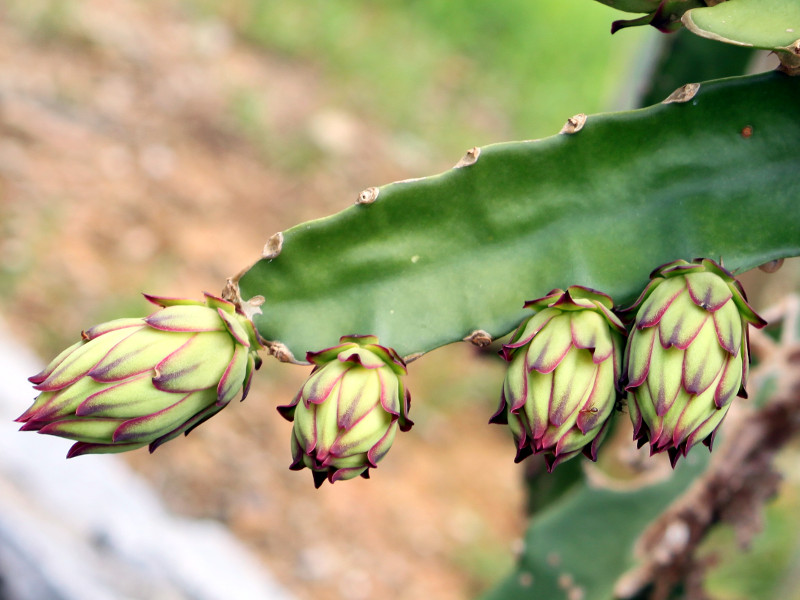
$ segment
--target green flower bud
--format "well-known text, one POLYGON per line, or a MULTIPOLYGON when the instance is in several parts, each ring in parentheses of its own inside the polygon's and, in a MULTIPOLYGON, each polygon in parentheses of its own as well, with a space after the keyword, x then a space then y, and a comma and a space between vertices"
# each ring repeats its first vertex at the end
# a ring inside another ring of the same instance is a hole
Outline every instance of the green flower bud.
POLYGON ((327 478, 331 483, 359 476, 369 478, 369 468, 374 468, 391 447, 398 428, 402 431, 408 431, 414 423, 407 418, 411 398, 400 377, 406 372, 405 362, 393 350, 379 345, 375 336, 343 336, 337 346, 318 352, 307 352, 306 359, 315 365, 311 375, 291 404, 278 409, 283 416, 294 423, 291 440, 293 461, 290 468, 297 471, 305 467, 311 469, 317 489, 327 478))
POLYGON ((68 438, 77 441, 68 452, 67 458, 90 453, 114 453, 149 445, 151 453, 161 444, 191 430, 219 411, 240 394, 242 401, 247 394, 253 372, 261 363, 256 353, 261 346, 253 325, 231 302, 206 294, 205 302, 145 295, 148 300, 162 308, 146 318, 124 318, 101 324, 82 333, 82 340, 61 353, 40 373, 29 379, 40 393, 31 407, 16 420, 24 424, 21 429, 68 438))
POLYGON ((766 324, 748 305, 744 291, 733 275, 709 259, 698 259, 690 263, 681 259, 656 269, 651 276, 651 281, 633 307, 638 309, 626 351, 625 366, 629 410, 634 426, 634 438, 642 445, 649 441, 652 453, 667 451, 673 464, 693 446, 702 441, 711 448, 714 436, 735 395, 744 396, 749 363, 747 323, 760 327, 766 324))
POLYGON ((533 454, 543 453, 549 470, 553 469, 557 464, 582 452, 593 460, 617 400, 617 384, 621 371, 621 358, 625 328, 613 311, 613 303, 607 295, 579 286, 571 286, 565 291, 556 288, 544 297, 524 304, 537 312, 521 324, 500 354, 509 362, 498 410, 489 422, 508 423, 517 446, 516 463, 533 454))

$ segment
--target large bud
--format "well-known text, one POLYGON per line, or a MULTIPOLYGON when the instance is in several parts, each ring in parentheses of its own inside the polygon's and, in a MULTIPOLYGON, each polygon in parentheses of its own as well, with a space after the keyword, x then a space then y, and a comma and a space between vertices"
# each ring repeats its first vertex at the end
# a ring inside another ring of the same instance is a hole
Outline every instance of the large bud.
POLYGON ((307 352, 306 359, 315 365, 311 375, 291 404, 278 409, 283 416, 294 423, 291 441, 293 460, 290 468, 297 471, 305 467, 311 469, 317 489, 327 479, 332 483, 361 475, 364 479, 390 449, 398 429, 406 432, 414 424, 408 418, 410 396, 401 379, 406 372, 405 364, 394 350, 379 345, 375 336, 344 336, 337 346, 318 352, 307 352))
POLYGON ((261 363, 256 351, 261 347, 253 325, 232 303, 207 294, 205 302, 152 296, 144 296, 162 309, 145 318, 124 318, 101 324, 82 333, 82 339, 59 355, 40 373, 30 378, 39 394, 31 407, 16 420, 25 424, 20 428, 76 440, 67 457, 93 453, 114 453, 149 445, 151 452, 164 442, 189 431, 225 407, 234 397, 246 397, 253 372, 261 363))
POLYGON ((652 454, 667 450, 673 464, 701 440, 711 447, 714 435, 734 396, 744 396, 749 362, 747 323, 762 327, 765 323, 748 304, 743 288, 728 271, 709 259, 697 259, 691 263, 680 260, 662 266, 652 273, 651 281, 632 308, 638 309, 626 352, 625 363, 629 410, 634 426, 634 437, 642 445, 649 442, 652 454))
POLYGON ((549 470, 581 452, 595 461, 597 448, 616 403, 625 328, 612 311, 613 303, 607 295, 579 286, 571 286, 565 291, 557 289, 544 297, 524 304, 537 312, 519 326, 509 343, 503 346, 502 355, 510 364, 504 381, 499 409, 489 422, 508 423, 517 445, 516 463, 533 454, 543 453, 549 470))

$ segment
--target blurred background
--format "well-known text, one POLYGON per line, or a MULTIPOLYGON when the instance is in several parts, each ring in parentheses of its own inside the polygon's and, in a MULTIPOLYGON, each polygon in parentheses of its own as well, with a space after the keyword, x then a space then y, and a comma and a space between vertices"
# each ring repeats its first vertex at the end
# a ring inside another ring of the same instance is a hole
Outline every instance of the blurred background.
MULTIPOLYGON (((616 12, 588 0, 501 0, 454 3, 443 0, 330 1, 212 0, 3 0, 0 4, 0 314, 15 337, 46 360, 76 340, 82 329, 115 317, 145 315, 150 309, 140 292, 199 298, 204 290, 218 294, 227 279, 256 260, 267 237, 296 223, 342 210, 366 187, 447 170, 470 146, 553 135, 570 115, 632 107, 660 34, 644 29, 607 33, 616 12)), ((327 600, 380 598, 453 600, 474 597, 510 570, 526 524, 522 467, 513 465, 513 445, 504 428, 485 426, 496 405, 502 369, 497 361, 479 358, 467 345, 438 350, 410 368, 414 430, 400 437, 369 482, 359 479, 315 490, 309 472, 289 473, 289 425, 274 410, 291 399, 309 370, 267 360, 246 402, 229 408, 187 437, 163 446, 152 456, 142 449, 123 458, 154 487, 174 513, 221 522, 238 536, 295 597, 327 600)), ((771 586, 800 555, 797 534, 798 477, 793 469, 754 552, 739 559, 722 531, 717 546, 752 568, 721 571, 715 588, 726 598, 774 598, 771 586)), ((755 279, 756 305, 798 286, 797 265, 789 264, 780 280, 755 279)), ((108 456, 78 458, 102 463, 108 456)))

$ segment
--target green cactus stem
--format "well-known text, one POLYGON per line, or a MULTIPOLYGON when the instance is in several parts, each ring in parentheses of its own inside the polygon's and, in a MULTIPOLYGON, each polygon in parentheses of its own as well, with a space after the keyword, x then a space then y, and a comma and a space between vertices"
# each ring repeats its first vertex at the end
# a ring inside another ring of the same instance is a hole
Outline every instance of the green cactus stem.
POLYGON ((800 3, 795 0, 730 0, 711 6, 693 9, 683 14, 682 21, 685 26, 696 35, 710 39, 740 46, 764 49, 772 51, 780 58, 784 70, 793 74, 800 73, 800 3))
POLYGON ((260 334, 288 357, 335 345, 341 335, 371 334, 406 358, 463 339, 480 329, 495 339, 508 333, 525 318, 524 301, 573 284, 606 291, 619 306, 632 303, 643 289, 654 266, 681 258, 712 257, 736 273, 778 258, 800 255, 800 211, 797 207, 800 161, 796 140, 800 139, 800 80, 778 72, 686 86, 663 103, 645 109, 570 119, 562 133, 542 140, 492 145, 470 151, 456 168, 436 176, 394 183, 362 192, 360 203, 330 217, 302 224, 273 237, 267 255, 238 278, 238 292, 244 304, 260 304, 253 319, 260 334))
POLYGON ((643 531, 659 514, 684 493, 708 464, 708 454, 700 454, 689 463, 680 464, 670 478, 660 478, 657 468, 638 481, 615 480, 596 468, 591 468, 589 480, 582 479, 569 489, 569 493, 539 512, 531 522, 524 540, 525 550, 513 572, 480 600, 536 599, 567 600, 578 598, 585 600, 609 600, 613 598, 642 598, 646 597, 619 593, 632 586, 619 579, 621 574, 635 567, 640 560, 635 547, 643 531))

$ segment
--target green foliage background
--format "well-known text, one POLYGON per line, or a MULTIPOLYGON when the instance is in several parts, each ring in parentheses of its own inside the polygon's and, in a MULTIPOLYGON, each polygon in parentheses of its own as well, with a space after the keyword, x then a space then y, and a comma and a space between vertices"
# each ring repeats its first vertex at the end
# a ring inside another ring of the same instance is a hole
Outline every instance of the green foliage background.
POLYGON ((316 64, 337 91, 341 102, 389 125, 441 146, 456 157, 468 146, 507 139, 533 138, 553 134, 569 114, 593 113, 620 107, 629 93, 630 75, 642 56, 644 38, 652 40, 654 32, 639 30, 612 39, 609 35, 609 9, 586 0, 561 0, 554 2, 519 0, 482 1, 468 0, 455 6, 446 0, 328 1, 232 0, 223 4, 210 0, 185 0, 186 6, 203 14, 216 14, 228 20, 242 37, 269 51, 316 64))

